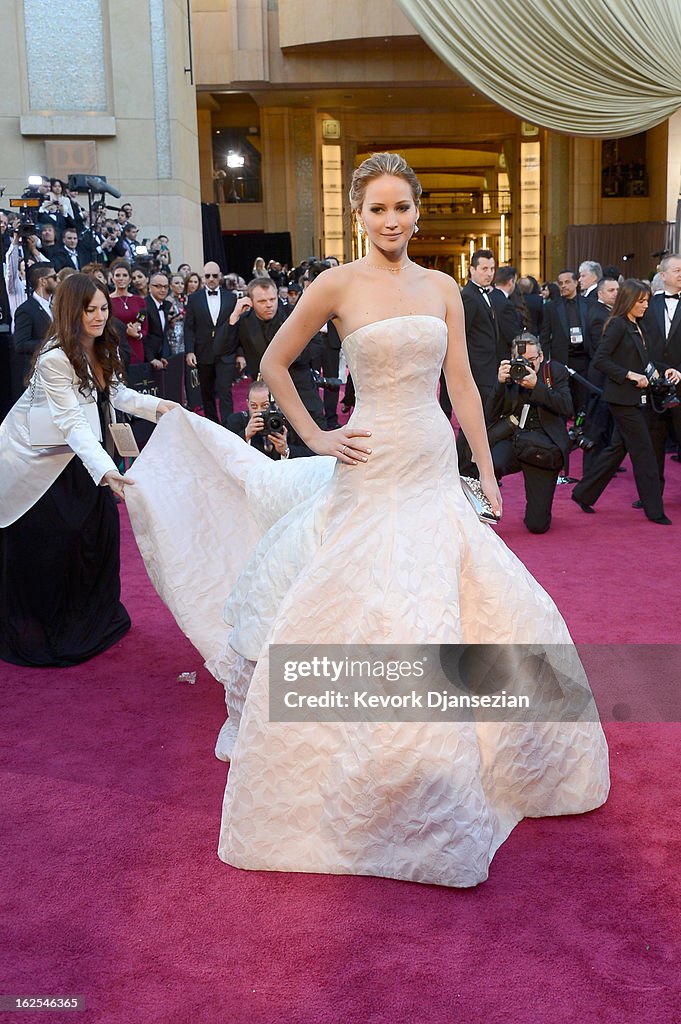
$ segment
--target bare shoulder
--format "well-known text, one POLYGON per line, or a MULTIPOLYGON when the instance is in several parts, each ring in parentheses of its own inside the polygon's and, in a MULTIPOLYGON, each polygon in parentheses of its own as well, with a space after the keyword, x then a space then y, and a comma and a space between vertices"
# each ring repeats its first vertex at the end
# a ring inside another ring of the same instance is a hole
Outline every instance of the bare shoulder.
POLYGON ((449 299, 460 294, 460 290, 458 284, 450 275, 438 270, 424 268, 424 274, 428 275, 428 281, 437 287, 445 300, 449 299))

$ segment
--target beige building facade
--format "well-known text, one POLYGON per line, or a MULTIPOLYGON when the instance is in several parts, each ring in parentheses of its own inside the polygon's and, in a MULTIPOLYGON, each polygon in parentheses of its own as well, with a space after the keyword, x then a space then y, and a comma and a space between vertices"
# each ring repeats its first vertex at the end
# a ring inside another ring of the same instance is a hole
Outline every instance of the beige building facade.
MULTIPOLYGON (((202 259, 200 203, 219 203, 221 229, 237 246, 240 238, 290 235, 293 260, 330 254, 347 261, 360 251, 348 210, 347 193, 352 170, 365 155, 379 149, 399 149, 416 169, 425 187, 420 231, 412 255, 463 280, 472 248, 490 246, 499 260, 541 278, 554 277, 568 259, 568 228, 572 229, 571 257, 587 258, 603 254, 574 248, 582 225, 628 225, 612 244, 635 255, 628 272, 647 274, 651 255, 640 250, 638 225, 664 225, 675 219, 681 169, 681 120, 677 116, 634 139, 607 141, 562 136, 522 121, 474 90, 431 52, 394 0, 145 0, 75 0, 54 32, 54 6, 46 0, 0 0, 5 50, 0 69, 0 172, 6 195, 19 195, 29 172, 66 176, 72 171, 105 175, 133 204, 142 236, 168 233, 176 264, 180 256, 197 267, 202 259)), ((282 254, 271 247, 261 255, 277 258, 282 254)))
POLYGON ((589 258, 600 254, 578 250, 581 225, 626 225, 608 246, 603 232, 602 248, 629 256, 628 273, 647 274, 651 257, 642 247, 640 225, 658 224, 660 239, 669 237, 663 226, 675 220, 681 170, 680 119, 676 117, 633 139, 609 141, 561 136, 522 121, 477 93, 429 50, 394 0, 314 0, 193 0, 197 78, 202 198, 220 200, 222 228, 228 232, 291 232, 294 260, 312 253, 350 259, 359 251, 346 200, 350 174, 361 158, 374 150, 399 149, 416 169, 425 187, 420 236, 411 244, 414 256, 464 279, 469 252, 480 245, 493 248, 499 262, 509 262, 540 278, 554 277, 568 259, 568 227, 573 225, 572 257, 589 258), (235 147, 244 138, 249 151, 258 150, 261 191, 240 193, 245 182, 236 148, 221 180, 219 138, 226 135, 235 147))
MULTIPOLYGON (((140 238, 153 237, 163 230, 169 236, 176 251, 199 266, 202 256, 196 92, 190 74, 189 21, 186 0, 74 0, 58 8, 45 0, 0 0, 4 60, 0 61, 0 186, 5 186, 5 206, 9 196, 20 196, 29 174, 45 174, 66 179, 70 173, 102 175, 132 203, 140 238)), ((109 196, 107 202, 115 208, 120 202, 109 196)))

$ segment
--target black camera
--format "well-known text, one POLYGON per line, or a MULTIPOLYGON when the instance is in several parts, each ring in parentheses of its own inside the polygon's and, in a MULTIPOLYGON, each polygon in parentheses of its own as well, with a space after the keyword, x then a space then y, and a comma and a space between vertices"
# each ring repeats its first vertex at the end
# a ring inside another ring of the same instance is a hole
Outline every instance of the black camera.
POLYGON ((584 451, 590 451, 595 447, 596 443, 585 435, 583 426, 585 418, 584 414, 581 413, 576 416, 573 427, 568 430, 568 435, 571 443, 572 449, 580 448, 584 451))
POLYGON ((680 404, 676 391, 676 385, 672 382, 663 377, 655 370, 650 374, 646 367, 646 375, 649 381, 649 386, 651 398, 651 404, 656 412, 661 413, 676 407, 680 404))
POLYGON ((261 413, 264 425, 261 432, 266 435, 283 433, 285 423, 285 419, 282 412, 276 405, 271 399, 267 410, 261 413))
POLYGON ((529 375, 533 368, 529 362, 524 357, 520 356, 510 360, 510 367, 509 372, 511 381, 517 382, 529 375))
POLYGON ((341 378, 324 377, 316 369, 312 369, 311 371, 314 383, 316 387, 325 389, 332 392, 338 392, 343 383, 341 378))

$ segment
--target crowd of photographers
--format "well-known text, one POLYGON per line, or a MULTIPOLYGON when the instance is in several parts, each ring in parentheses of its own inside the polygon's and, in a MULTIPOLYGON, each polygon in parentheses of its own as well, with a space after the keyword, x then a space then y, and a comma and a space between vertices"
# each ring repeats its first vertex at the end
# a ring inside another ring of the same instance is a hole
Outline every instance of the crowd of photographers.
MULTIPOLYGON (((462 290, 470 366, 484 406, 497 478, 522 471, 526 495, 525 525, 534 534, 549 530, 555 489, 559 483, 576 483, 572 497, 584 512, 593 513, 595 502, 630 453, 641 507, 652 522, 669 524, 662 505, 665 457, 681 437, 679 394, 681 355, 681 255, 665 255, 653 282, 623 282, 618 269, 588 260, 543 285, 507 266, 496 267, 492 250, 482 249, 472 254, 468 281, 462 290), (578 447, 582 453, 582 480, 570 477, 570 456, 578 447)), ((80 271, 97 276, 108 288, 129 382, 133 387, 197 408, 276 460, 312 455, 287 425, 258 377, 262 354, 312 279, 338 261, 310 259, 291 269, 274 260, 256 259, 249 282, 209 261, 200 272, 181 262, 173 272, 168 236, 139 241, 132 204, 123 201, 118 209, 95 202, 87 213, 62 181, 45 178, 31 190, 36 201, 29 214, 0 210, 0 249, 3 262, 0 343, 8 356, 0 376, 3 415, 21 391, 30 357, 50 330, 52 298, 63 276, 80 271), (245 411, 234 412, 233 385, 251 378, 245 411)), ((339 426, 341 341, 331 321, 309 342, 289 371, 309 415, 325 430, 339 426)), ((460 431, 456 441, 462 475, 477 475, 466 439, 460 431)), ((344 413, 354 405, 354 389, 349 375, 341 398, 344 413)), ((443 377, 439 400, 448 417, 452 411, 443 377)), ((135 424, 139 442, 144 443, 147 424, 135 424)))

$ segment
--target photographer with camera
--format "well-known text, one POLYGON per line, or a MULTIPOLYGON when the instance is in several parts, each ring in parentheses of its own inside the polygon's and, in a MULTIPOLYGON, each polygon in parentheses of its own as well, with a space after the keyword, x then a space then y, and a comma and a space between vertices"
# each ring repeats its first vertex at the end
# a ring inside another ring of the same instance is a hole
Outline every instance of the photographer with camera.
POLYGON ((606 488, 627 452, 630 456, 641 504, 649 520, 660 525, 671 525, 671 520, 665 515, 662 498, 662 485, 650 429, 653 408, 669 408, 676 400, 676 387, 681 380, 681 372, 671 367, 657 366, 649 339, 642 329, 641 321, 648 307, 650 289, 647 283, 634 279, 622 282, 593 361, 594 367, 606 375, 603 398, 608 404, 621 439, 615 441, 599 455, 573 492, 572 497, 585 512, 592 513, 594 503, 606 488))
POLYGON ((249 387, 247 411, 230 414, 226 424, 227 428, 238 435, 250 445, 276 461, 291 458, 308 456, 315 453, 302 444, 288 444, 288 429, 282 412, 277 408, 270 395, 267 385, 261 380, 255 382, 249 387))
POLYGON ((5 257, 5 280, 10 309, 10 314, 13 319, 17 307, 27 300, 26 276, 31 266, 37 263, 49 262, 41 251, 41 243, 33 223, 23 218, 20 222, 16 222, 12 236, 12 240, 5 257))
POLYGON ((488 434, 496 479, 522 470, 524 476, 526 503, 524 522, 530 532, 540 534, 548 531, 551 521, 552 502, 559 473, 568 458, 570 444, 565 421, 573 412, 568 373, 565 366, 554 360, 545 362, 541 346, 535 335, 525 331, 514 339, 511 360, 505 359, 499 365, 496 387, 486 402, 488 434))
MULTIPOLYGON (((259 373, 261 359, 275 335, 290 313, 289 309, 279 304, 277 284, 267 276, 254 278, 247 287, 247 295, 237 301, 229 320, 229 328, 224 324, 216 338, 216 351, 237 353, 237 349, 241 350, 250 374, 255 380, 259 373)), ((321 364, 321 355, 318 342, 313 338, 289 367, 290 376, 303 404, 317 425, 322 429, 326 429, 326 422, 317 384, 313 378, 313 368, 321 364)))

